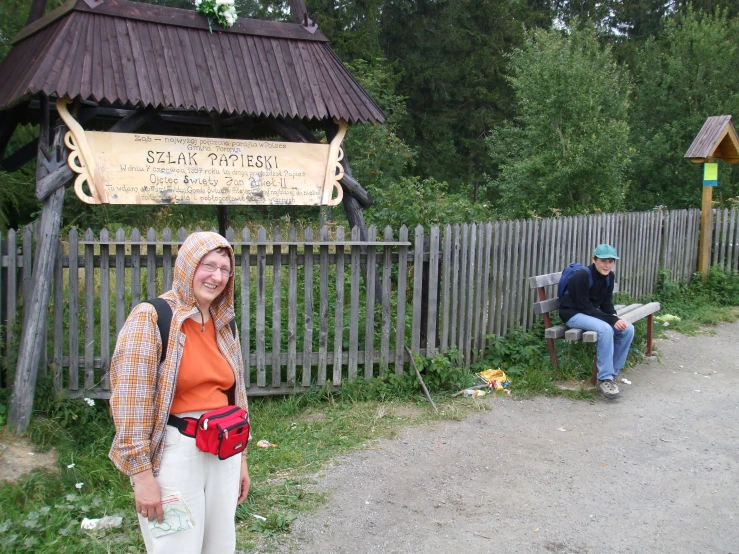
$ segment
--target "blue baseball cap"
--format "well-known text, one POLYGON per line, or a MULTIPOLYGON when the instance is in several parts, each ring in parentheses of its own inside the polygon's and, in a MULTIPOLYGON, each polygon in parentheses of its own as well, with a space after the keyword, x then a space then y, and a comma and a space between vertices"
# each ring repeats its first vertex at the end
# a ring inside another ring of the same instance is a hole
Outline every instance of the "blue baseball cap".
POLYGON ((619 258, 614 247, 608 244, 600 244, 595 248, 593 252, 593 256, 599 258, 604 259, 609 258, 613 259, 618 260, 619 258))

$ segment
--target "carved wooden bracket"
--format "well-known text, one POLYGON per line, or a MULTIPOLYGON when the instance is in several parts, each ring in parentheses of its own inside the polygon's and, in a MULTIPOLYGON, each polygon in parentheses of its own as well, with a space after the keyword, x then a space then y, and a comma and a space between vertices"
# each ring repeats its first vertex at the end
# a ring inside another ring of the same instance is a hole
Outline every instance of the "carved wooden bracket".
POLYGON ((343 196, 343 190, 339 182, 344 176, 344 171, 341 162, 344 156, 343 150, 340 146, 346 133, 347 127, 347 122, 335 120, 339 128, 337 134, 330 143, 329 156, 329 161, 326 173, 326 180, 324 186, 324 191, 323 204, 331 206, 337 205, 341 203, 343 196), (335 198, 332 193, 336 194, 335 198))
POLYGON ((67 105, 72 100, 66 97, 56 100, 57 111, 69 130, 64 137, 65 144, 70 151, 68 158, 68 165, 74 172, 79 174, 75 180, 74 188, 77 195, 81 200, 91 204, 108 203, 105 187, 101 185, 98 187, 94 177, 96 173, 95 159, 88 145, 84 130, 67 109, 67 105), (86 193, 82 187, 87 183, 92 196, 86 193))

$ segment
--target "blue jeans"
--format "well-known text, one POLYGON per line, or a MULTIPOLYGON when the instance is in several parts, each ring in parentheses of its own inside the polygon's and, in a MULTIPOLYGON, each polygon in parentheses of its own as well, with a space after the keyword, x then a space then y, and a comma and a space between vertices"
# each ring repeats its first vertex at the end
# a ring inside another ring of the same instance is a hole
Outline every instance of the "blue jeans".
POLYGON ((597 363, 598 373, 597 377, 598 381, 609 380, 615 380, 625 363, 634 335, 634 327, 630 322, 624 331, 617 330, 604 321, 584 314, 576 314, 567 321, 566 325, 571 328, 578 328, 588 331, 594 331, 598 333, 597 352, 597 363))

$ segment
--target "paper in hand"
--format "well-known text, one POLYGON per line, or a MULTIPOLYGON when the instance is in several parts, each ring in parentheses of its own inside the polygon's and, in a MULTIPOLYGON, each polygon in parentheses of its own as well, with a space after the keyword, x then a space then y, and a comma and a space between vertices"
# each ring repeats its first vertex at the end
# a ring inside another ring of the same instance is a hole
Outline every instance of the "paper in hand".
POLYGON ((152 536, 156 538, 173 533, 193 528, 195 526, 195 522, 189 509, 185 503, 180 492, 177 492, 162 498, 163 518, 162 524, 155 519, 148 522, 149 528, 152 536))

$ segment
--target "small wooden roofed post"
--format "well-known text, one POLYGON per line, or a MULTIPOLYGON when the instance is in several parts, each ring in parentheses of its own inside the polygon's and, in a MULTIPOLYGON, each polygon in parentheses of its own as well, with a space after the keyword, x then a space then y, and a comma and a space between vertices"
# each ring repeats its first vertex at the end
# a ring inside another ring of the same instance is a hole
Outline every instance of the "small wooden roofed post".
MULTIPOLYGON (((61 139, 67 129, 55 122, 53 99, 67 96, 73 100, 76 117, 84 126, 115 132, 151 131, 159 133, 186 128, 201 128, 196 134, 227 135, 231 138, 253 138, 276 133, 291 141, 318 142, 310 129, 323 126, 330 135, 336 119, 351 123, 382 123, 386 116, 330 48, 328 40, 308 18, 302 0, 292 0, 294 10, 303 10, 302 24, 265 21, 241 18, 229 29, 209 28, 207 20, 197 12, 123 0, 71 0, 22 29, 13 42, 13 47, 0 65, 0 163, 4 168, 17 168, 37 155, 37 198, 43 202, 39 256, 35 259, 32 296, 26 303, 28 314, 22 333, 9 421, 22 433, 29 422, 43 341, 39 340, 46 327, 54 252, 58 242, 64 187, 74 177, 66 162, 66 152, 61 139), (17 124, 41 123, 40 138, 6 157, 4 149, 17 124)), ((341 181, 349 225, 364 227, 361 209, 372 202, 367 193, 347 170, 341 181)))
MULTIPOLYGON (((718 159, 730 164, 739 163, 739 137, 731 121, 732 115, 709 116, 683 157, 694 163, 713 163, 718 159)), ((711 234, 713 219, 712 200, 713 186, 703 186, 701 221, 699 243, 698 270, 706 276, 709 269, 711 242, 711 234)))

